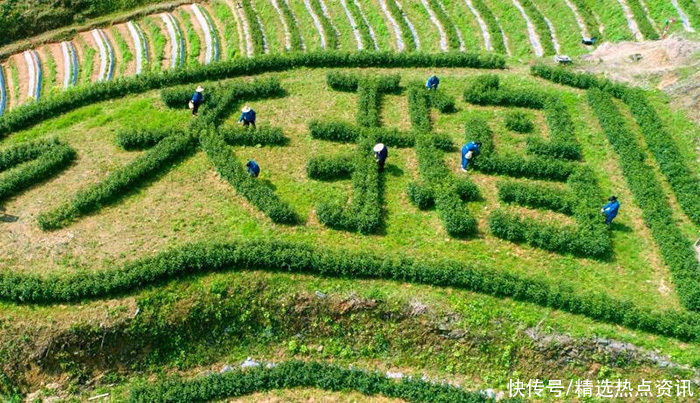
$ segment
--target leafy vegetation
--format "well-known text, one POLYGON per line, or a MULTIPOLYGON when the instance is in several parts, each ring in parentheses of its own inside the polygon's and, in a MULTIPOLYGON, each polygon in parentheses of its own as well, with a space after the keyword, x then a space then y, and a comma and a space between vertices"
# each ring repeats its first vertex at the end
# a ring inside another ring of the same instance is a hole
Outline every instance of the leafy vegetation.
POLYGON ((189 379, 171 378, 153 385, 141 385, 132 390, 131 400, 137 402, 145 401, 152 402, 204 401, 237 397, 268 390, 312 387, 331 391, 356 390, 367 396, 378 395, 414 402, 430 401, 475 402, 488 401, 480 392, 469 392, 450 385, 431 383, 427 381, 406 378, 396 381, 378 372, 368 372, 358 369, 346 369, 333 365, 317 362, 287 361, 275 364, 270 369, 260 366, 242 371, 233 371, 222 374, 217 374, 197 379, 189 379))
POLYGON ((494 52, 505 55, 507 52, 502 33, 501 28, 493 13, 483 0, 472 0, 472 3, 486 23, 489 31, 490 37, 494 52))
POLYGON ((627 0, 627 3, 633 15, 639 29, 645 39, 650 40, 655 40, 659 38, 659 36, 649 21, 646 13, 639 0, 627 0))
POLYGON ((694 311, 700 310, 700 276, 698 276, 698 264, 690 243, 675 225, 667 198, 649 166, 643 153, 609 95, 596 87, 587 91, 588 103, 594 111, 606 135, 619 157, 621 166, 629 187, 644 213, 644 219, 659 247, 666 263, 670 268, 679 297, 687 308, 694 311))
POLYGON ((65 169, 76 157, 75 151, 69 146, 61 143, 55 140, 40 141, 29 143, 25 143, 0 151, 0 174, 0 202, 30 187, 55 175, 65 169), (13 166, 18 168, 10 170, 13 166))
POLYGON ((456 50, 460 50, 460 44, 459 37, 456 25, 452 21, 438 0, 428 0, 432 10, 433 11, 443 27, 446 33, 449 49, 456 50))
POLYGON ((265 46, 262 29, 258 23, 258 17, 250 1, 251 0, 244 0, 240 3, 243 7, 244 15, 247 21, 251 38, 253 42, 253 49, 254 55, 261 55, 265 53, 265 46))
POLYGON ((522 0, 522 5, 526 11, 528 16, 534 24, 536 32, 540 39, 540 43, 543 49, 545 55, 553 55, 557 53, 553 45, 553 34, 550 29, 542 14, 532 0, 522 0))
POLYGON ((413 51, 417 50, 417 44, 410 28, 405 20, 403 10, 401 10, 395 0, 386 0, 387 8, 390 13, 400 28, 401 32, 402 39, 407 51, 413 51))
POLYGON ((336 50, 339 46, 339 42, 337 34, 330 20, 323 11, 323 9, 319 0, 310 0, 310 3, 314 11, 318 17, 320 21, 321 25, 323 29, 323 34, 326 39, 326 49, 331 50, 336 50))
POLYGON ((528 116, 528 115, 523 112, 517 111, 506 113, 505 122, 505 126, 509 129, 521 133, 528 133, 532 131, 534 127, 533 123, 528 116))

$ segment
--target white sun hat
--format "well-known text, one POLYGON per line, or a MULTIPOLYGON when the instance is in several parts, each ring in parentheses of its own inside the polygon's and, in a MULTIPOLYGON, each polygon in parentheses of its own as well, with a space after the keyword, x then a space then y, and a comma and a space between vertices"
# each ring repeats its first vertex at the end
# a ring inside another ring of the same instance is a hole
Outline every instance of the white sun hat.
POLYGON ((203 92, 204 90, 205 89, 201 86, 199 86, 196 88, 196 92, 203 92))
POLYGON ((242 112, 245 113, 249 112, 252 109, 247 105, 242 108, 242 112))
POLYGON ((384 145, 383 143, 379 143, 374 146, 374 152, 379 152, 386 147, 384 145))

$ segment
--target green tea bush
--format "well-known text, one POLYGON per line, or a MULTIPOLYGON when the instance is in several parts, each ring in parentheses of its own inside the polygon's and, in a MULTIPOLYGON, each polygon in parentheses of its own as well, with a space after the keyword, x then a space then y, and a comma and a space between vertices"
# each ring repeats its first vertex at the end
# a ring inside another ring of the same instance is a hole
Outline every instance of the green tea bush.
POLYGON ((258 16, 251 3, 251 0, 242 0, 237 4, 242 5, 243 12, 248 23, 251 38, 253 42, 253 47, 254 55, 263 55, 265 52, 265 46, 262 29, 258 23, 258 16))
POLYGON ((323 29, 322 35, 324 35, 326 40, 326 50, 334 50, 338 49, 339 43, 337 34, 331 22, 324 12, 319 0, 310 0, 311 5, 319 19, 323 29))
POLYGON ((291 10, 287 1, 278 1, 277 4, 284 16, 286 23, 290 36, 290 51, 300 51, 304 50, 301 33, 296 19, 294 15, 291 10))
POLYGON ((300 220, 293 208, 279 198, 270 187, 260 180, 249 176, 243 164, 239 162, 230 146, 214 130, 200 134, 200 144, 222 178, 231 183, 238 193, 244 197, 252 204, 267 215, 274 223, 292 225, 298 224, 300 220))
POLYGON ((560 253, 569 253, 573 255, 582 257, 605 258, 609 257, 611 252, 609 239, 591 236, 579 226, 563 225, 558 225, 551 223, 544 223, 537 219, 529 218, 523 218, 515 214, 509 214, 501 210, 495 210, 489 217, 489 226, 492 233, 498 237, 516 243, 527 243, 536 247, 560 253))
MULTIPOLYGON (((531 136, 527 139, 527 150, 531 153, 554 158, 560 158, 572 160, 579 160, 581 156, 580 148, 575 139, 573 131, 573 122, 570 114, 566 106, 557 95, 547 93, 537 90, 531 90, 513 89, 501 87, 499 77, 495 75, 483 75, 477 77, 473 84, 465 90, 465 101, 481 105, 489 105, 521 107, 543 110, 549 127, 551 140, 547 141, 537 137, 531 136)), ((506 125, 510 130, 509 123, 515 127, 517 118, 506 114, 506 125)), ((519 112, 510 112, 514 114, 519 112)))
POLYGON ((456 288, 524 301, 585 316, 605 322, 689 341, 700 340, 700 315, 694 312, 680 311, 660 311, 637 307, 632 302, 616 299, 596 291, 582 292, 572 286, 497 271, 490 268, 478 269, 466 262, 447 260, 416 259, 405 256, 381 256, 370 253, 310 247, 300 243, 257 239, 249 241, 219 244, 202 243, 186 245, 126 264, 121 267, 102 270, 87 270, 66 274, 41 275, 33 273, 0 271, 0 299, 20 303, 57 303, 78 301, 88 298, 104 298, 138 290, 150 285, 184 276, 224 270, 259 270, 362 279, 381 279, 456 288))
POLYGON ((58 139, 49 139, 47 140, 43 140, 21 143, 0 151, 0 172, 6 170, 22 163, 34 160, 47 151, 59 144, 58 139))
POLYGON ((454 50, 460 50, 460 43, 458 34, 457 29, 455 25, 445 11, 441 4, 438 0, 428 0, 431 8, 434 13, 445 31, 447 37, 449 49, 454 50))
MULTIPOLYGON (((161 90, 161 99, 167 107, 177 109, 186 109, 194 93, 195 89, 190 86, 186 87, 181 87, 169 88, 161 90)), ((203 100, 202 104, 206 104, 210 97, 209 91, 202 92, 203 100)))
POLYGON ((627 3, 632 12, 632 13, 640 31, 643 35, 645 40, 654 40, 659 39, 659 36, 649 21, 646 13, 639 0, 627 0, 627 3))
POLYGON ((167 137, 172 136, 185 136, 184 130, 171 128, 173 129, 135 129, 119 131, 116 135, 116 144, 126 150, 141 150, 151 148, 167 137))
POLYGON ((440 90, 429 90, 429 100, 431 107, 436 109, 442 113, 451 113, 456 111, 455 104, 455 99, 451 96, 447 94, 440 90))
POLYGON ((362 127, 379 127, 381 124, 381 93, 378 87, 378 83, 370 78, 363 78, 359 81, 357 91, 358 97, 357 104, 356 123, 362 127))
POLYGON ((506 114, 505 119, 505 126, 510 130, 515 131, 521 133, 528 133, 532 131, 534 127, 533 123, 529 116, 523 112, 519 111, 511 111, 506 114))
POLYGON ((75 151, 69 146, 54 139, 46 141, 40 141, 22 144, 0 151, 0 172, 16 167, 0 176, 0 202, 5 200, 32 186, 50 178, 68 167, 76 157, 75 151))
MULTIPOLYGON (((336 201, 322 203, 317 206, 316 211, 318 218, 324 225, 336 229, 350 231, 355 231, 365 234, 377 233, 382 224, 382 203, 383 181, 371 151, 373 144, 364 138, 358 147, 358 153, 354 157, 352 163, 352 176, 353 188, 352 209, 348 210, 343 203, 336 201)), ((330 179, 334 179, 345 173, 342 171, 348 168, 346 160, 341 156, 334 159, 335 167, 323 172, 317 168, 315 175, 323 175, 330 179)), ((315 162, 320 160, 316 158, 309 162, 315 162)), ((329 157, 325 162, 332 161, 329 157)))
POLYGON ((445 165, 442 154, 435 146, 434 139, 430 133, 431 126, 429 109, 430 105, 429 95, 419 83, 413 83, 408 89, 409 116, 416 136, 416 151, 419 168, 419 173, 424 185, 410 185, 407 191, 410 199, 420 208, 426 208, 434 203, 437 212, 448 234, 455 237, 468 237, 477 232, 477 223, 463 203, 460 192, 465 193, 478 190, 463 183, 458 186, 452 178, 449 170, 445 165))
POLYGON ((651 167, 647 164, 644 153, 633 134, 629 132, 624 119, 608 94, 594 87, 587 92, 588 102, 596 115, 602 128, 617 154, 628 185, 643 213, 643 217, 661 251, 664 260, 671 272, 680 299, 689 310, 700 311, 700 283, 699 264, 695 257, 691 244, 675 224, 671 207, 666 196, 651 167))
POLYGON ((397 93, 401 90, 400 85, 401 75, 397 73, 392 75, 368 76, 360 74, 335 71, 331 70, 326 73, 326 82, 330 88, 337 91, 350 92, 357 92, 361 80, 371 78, 377 87, 377 91, 381 93, 397 93))
POLYGON ((499 181, 497 185, 498 189, 498 195, 501 200, 508 203, 513 203, 528 207, 545 209, 569 215, 573 215, 572 206, 574 202, 571 192, 549 184, 517 182, 510 180, 499 181))
POLYGON ((409 26, 404 18, 403 11, 399 7, 397 3, 393 0, 386 1, 386 3, 388 10, 400 28, 403 43, 405 44, 406 50, 409 52, 418 50, 418 45, 416 42, 411 30, 409 26))
POLYGON ((310 159, 307 163, 306 168, 307 176, 312 179, 329 181, 327 180, 334 180, 349 179, 354 171, 354 165, 353 156, 349 154, 339 154, 341 155, 327 156, 317 156, 310 159))
POLYGON ((574 169, 573 163, 547 157, 528 158, 512 155, 499 155, 493 148, 493 134, 485 121, 479 118, 471 118, 465 125, 465 133, 466 141, 480 141, 482 145, 480 155, 469 164, 475 169, 485 173, 508 175, 508 176, 559 181, 565 181, 574 169))
POLYGON ((345 369, 335 365, 318 362, 286 361, 267 367, 263 366, 194 378, 188 380, 174 377, 151 384, 138 385, 131 390, 130 398, 131 402, 190 402, 223 400, 271 390, 303 388, 312 388, 330 391, 356 391, 367 396, 379 395, 411 402, 437 401, 444 402, 484 402, 489 400, 478 392, 467 391, 444 383, 433 383, 410 377, 394 380, 379 372, 370 372, 355 368, 345 369))
POLYGON ((671 135, 664 129, 662 121, 654 109, 648 102, 642 91, 614 83, 604 78, 599 78, 591 74, 579 74, 560 68, 554 68, 539 64, 531 68, 532 74, 557 83, 571 86, 582 89, 597 88, 623 100, 629 107, 633 117, 639 125, 643 135, 662 172, 668 179, 682 209, 695 224, 700 225, 700 184, 694 179, 696 175, 686 163, 671 135))
POLYGON ((553 45, 553 35, 549 27, 542 14, 532 1, 533 0, 521 0, 521 3, 534 25, 545 55, 553 55, 557 53, 553 45))
POLYGON ((229 145, 238 146, 252 146, 265 145, 284 146, 289 143, 289 138, 285 137, 282 128, 274 127, 261 127, 251 128, 231 126, 218 127, 218 132, 229 145))
POLYGON ((651 152, 674 192, 681 207, 689 217, 696 225, 700 225, 700 182, 696 173, 692 172, 691 168, 686 164, 677 145, 670 134, 664 129, 662 121, 654 109, 649 103, 641 90, 629 89, 622 100, 629 106, 631 112, 639 126, 646 142, 651 152))
MULTIPOLYGON (((355 126, 347 123, 328 121, 323 122, 317 121, 313 121, 309 123, 310 134, 314 139, 348 143, 356 142, 359 137, 371 139, 376 143, 380 142, 389 147, 406 148, 415 146, 415 135, 412 133, 400 132, 395 129, 390 129, 378 127, 368 128, 355 126)), ((448 134, 433 134, 432 137, 434 146, 439 149, 445 151, 454 151, 454 144, 448 134)))
MULTIPOLYGON (((266 55, 254 58, 237 58, 233 60, 214 63, 208 65, 141 74, 136 76, 72 88, 55 96, 21 106, 0 117, 0 138, 15 131, 27 128, 43 120, 60 115, 78 107, 159 88, 176 85, 200 83, 204 81, 217 80, 241 76, 249 76, 274 71, 282 71, 302 67, 312 68, 329 67, 399 67, 403 68, 416 67, 446 67, 505 68, 505 60, 497 55, 483 55, 455 52, 435 54, 415 53, 410 54, 389 52, 309 52, 284 54, 266 55)), ((189 93, 183 108, 189 99, 189 93)))
POLYGON ((363 51, 369 51, 378 50, 378 47, 371 33, 370 28, 367 23, 360 10, 354 1, 347 1, 346 5, 348 9, 351 13, 354 19, 356 24, 356 28, 360 31, 362 44, 363 44, 363 51))
POLYGON ((190 135, 166 137, 154 147, 124 167, 113 172, 103 181, 80 191, 69 201, 52 210, 39 214, 38 219, 39 226, 44 230, 52 230, 65 227, 77 218, 95 211, 113 202, 157 173, 162 171, 179 159, 193 152, 197 140, 190 135))
POLYGON ((501 31, 501 28, 493 13, 483 0, 473 0, 472 3, 484 20, 488 28, 490 35, 490 37, 494 52, 504 55, 508 53, 503 39, 503 35, 501 31))
POLYGON ((588 32, 591 37, 596 37, 600 43, 603 37, 602 33, 599 30, 599 26, 593 13, 591 9, 585 0, 572 0, 576 8, 584 21, 588 32))

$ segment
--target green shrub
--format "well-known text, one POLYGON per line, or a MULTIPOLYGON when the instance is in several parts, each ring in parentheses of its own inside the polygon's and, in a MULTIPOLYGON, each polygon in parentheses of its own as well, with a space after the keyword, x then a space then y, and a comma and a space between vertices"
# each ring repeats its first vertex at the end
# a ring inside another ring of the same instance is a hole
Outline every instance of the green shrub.
POLYGON ((332 24, 324 12, 319 0, 310 0, 311 5, 319 19, 323 29, 323 34, 326 40, 326 50, 337 50, 339 45, 337 33, 334 28, 332 24))
POLYGON ((250 0, 242 0, 237 4, 242 5, 243 12, 248 23, 251 38, 253 42, 253 47, 254 55, 261 55, 265 53, 265 45, 262 30, 258 22, 258 16, 253 7, 250 0))
POLYGON ((218 128, 218 132, 229 145, 236 146, 249 146, 266 145, 285 146, 290 141, 284 134, 283 129, 276 127, 259 127, 253 128, 225 126, 218 128))
POLYGON ((429 133, 431 128, 429 96, 420 83, 414 83, 408 87, 409 116, 416 136, 416 151, 420 176, 424 185, 409 185, 408 192, 409 198, 420 208, 424 209, 434 203, 437 212, 448 234, 455 237, 468 237, 477 232, 477 223, 463 203, 462 193, 467 196, 469 192, 474 191, 478 193, 478 189, 462 182, 458 185, 451 175, 449 170, 445 165, 441 151, 436 149, 433 136, 429 133))
POLYGON ((367 23, 360 10, 354 1, 347 1, 346 5, 348 9, 351 13, 359 31, 360 31, 363 48, 362 51, 369 51, 378 50, 378 47, 373 37, 369 27, 367 23))
POLYGON ((379 372, 370 372, 359 369, 345 369, 335 365, 318 362, 286 361, 266 367, 263 366, 194 378, 187 380, 175 377, 149 384, 138 385, 131 390, 130 400, 134 402, 192 402, 218 400, 223 400, 271 390, 303 388, 312 388, 330 391, 356 391, 367 396, 379 395, 414 402, 434 401, 453 402, 484 402, 488 400, 481 393, 468 391, 446 384, 433 383, 410 377, 394 380, 379 372))
POLYGON ((455 104, 455 99, 447 94, 440 90, 432 90, 428 92, 429 94, 429 100, 431 107, 436 109, 442 113, 451 113, 456 111, 455 104))
MULTIPOLYGON (((527 150, 531 153, 549 157, 573 160, 579 160, 581 156, 580 148, 575 139, 573 131, 574 125, 567 107, 558 96, 550 94, 537 90, 531 90, 513 89, 501 87, 499 78, 495 75, 483 75, 477 77, 473 84, 466 89, 464 95, 466 101, 481 105, 490 105, 520 107, 524 107, 543 110, 550 130, 550 140, 548 141, 532 136, 527 139, 527 150)), ((513 130, 509 125, 517 126, 517 118, 506 115, 506 127, 513 130)), ((510 112, 514 115, 519 112, 510 112)))
POLYGON ((456 26, 455 25, 447 14, 442 5, 438 0, 428 0, 431 8, 440 22, 446 34, 447 39, 450 50, 460 50, 460 42, 456 26))
POLYGON ((499 181, 497 185, 499 198, 503 201, 509 203, 515 203, 526 207, 546 209, 569 215, 573 214, 572 208, 573 200, 571 192, 564 190, 559 187, 541 183, 533 184, 518 182, 509 180, 507 181, 499 181))
POLYGON ((290 36, 290 51, 300 51, 304 50, 301 33, 298 24, 294 15, 291 10, 287 1, 278 1, 277 4, 281 11, 284 16, 285 20, 290 36))
POLYGON ((116 144, 126 150, 141 150, 151 148, 167 137, 175 135, 179 136, 183 136, 186 134, 180 129, 132 129, 118 132, 116 135, 116 144))
POLYGON ((312 179, 329 181, 327 180, 334 180, 349 179, 354 171, 354 163, 352 155, 344 154, 332 156, 317 156, 310 159, 307 163, 306 168, 307 176, 312 179))
POLYGON ((603 36, 599 30, 599 26, 594 15, 593 15, 592 11, 585 0, 572 0, 576 8, 584 21, 589 34, 590 35, 597 38, 598 42, 602 42, 603 36))
MULTIPOLYGON (((365 138, 358 146, 358 151, 352 163, 352 176, 353 188, 352 209, 348 210, 343 203, 336 201, 319 204, 316 209, 317 216, 323 224, 335 229, 350 231, 355 231, 365 234, 377 233, 382 224, 382 206, 383 180, 378 171, 377 164, 372 154, 372 143, 365 138)), ((333 174, 340 174, 342 170, 347 168, 346 162, 339 158, 333 174)), ((326 172, 326 176, 333 177, 330 173, 326 172)))
POLYGON ((553 45, 553 35, 544 17, 539 10, 531 0, 521 0, 521 3, 534 25, 545 55, 554 55, 556 51, 553 45))
POLYGON ((539 157, 535 159, 512 155, 499 155, 493 148, 493 135, 485 120, 478 118, 472 118, 465 123, 466 141, 478 141, 482 143, 480 155, 469 164, 475 169, 485 173, 500 174, 516 177, 522 177, 560 181, 566 180, 575 166, 571 163, 547 157, 539 157))
POLYGON ((79 191, 72 200, 52 210, 39 214, 38 219, 39 226, 44 230, 55 230, 66 226, 79 217, 91 213, 121 198, 128 192, 156 174, 171 166, 177 160, 192 153, 196 142, 193 137, 187 135, 183 136, 173 136, 165 138, 154 147, 124 167, 112 172, 104 181, 79 191))
POLYGON ((252 204, 267 215, 274 223, 292 225, 298 224, 300 220, 295 211, 275 194, 273 190, 260 180, 249 176, 244 167, 237 159, 232 149, 215 131, 200 134, 200 142, 203 149, 221 177, 230 183, 236 189, 237 193, 244 197, 252 204))
POLYGON ((495 210, 489 217, 489 226, 492 233, 497 237, 517 243, 527 243, 536 247, 560 253, 569 253, 573 255, 582 257, 605 258, 609 257, 611 252, 609 239, 591 236, 579 226, 563 225, 544 223, 539 220, 530 218, 523 218, 514 214, 509 214, 501 210, 495 210))
POLYGON ((602 128, 617 154, 628 185, 643 213, 643 217, 661 251, 664 260, 671 272, 680 299, 689 310, 700 311, 700 279, 698 264, 690 243, 680 230, 676 227, 668 200, 651 167, 646 163, 644 152, 637 143, 633 134, 629 132, 624 119, 608 94, 598 89, 593 88, 587 92, 588 102, 600 122, 602 128))
POLYGON ((627 0, 627 4, 631 10, 638 27, 640 31, 643 35, 645 39, 650 40, 654 40, 659 39, 659 36, 649 21, 646 13, 639 0, 627 0))
POLYGON ((528 133, 532 131, 534 127, 533 123, 529 116, 523 112, 519 111, 511 111, 506 114, 505 119, 505 126, 510 130, 515 131, 521 133, 528 133))
POLYGON ((483 0, 473 0, 472 3, 484 20, 488 28, 494 52, 505 55, 507 52, 500 26, 493 13, 483 0))
MULTIPOLYGON (((218 62, 203 66, 146 73, 136 76, 72 88, 55 96, 21 106, 0 117, 0 138, 12 132, 27 128, 46 119, 57 116, 79 107, 106 100, 168 86, 199 83, 204 81, 254 75, 272 71, 280 71, 302 67, 314 68, 325 67, 426 67, 462 67, 485 68, 505 68, 504 59, 497 55, 481 55, 455 52, 451 53, 429 54, 422 53, 400 54, 389 52, 309 52, 302 53, 266 55, 254 58, 238 58, 230 61, 218 62)), ((190 98, 189 93, 182 108, 190 98)))
POLYGON ((598 78, 591 74, 577 74, 561 68, 554 68, 539 64, 531 68, 532 74, 557 83, 584 89, 595 88, 603 90, 616 97, 621 99, 628 105, 635 120, 639 125, 646 141, 661 170, 668 180, 676 196, 681 207, 695 224, 700 225, 700 187, 691 168, 684 163, 684 159, 672 137, 663 127, 661 119, 645 98, 642 91, 614 83, 604 78, 598 78))
POLYGON ((0 151, 0 172, 9 171, 0 176, 0 202, 5 200, 32 186, 44 181, 60 172, 70 165, 77 155, 71 147, 54 139, 46 141, 39 141, 22 144, 0 151), (14 167, 16 169, 8 170, 14 167))
POLYGON ((399 7, 397 3, 393 0, 387 0, 386 3, 389 12, 400 28, 403 44, 404 42, 407 51, 415 51, 418 49, 418 45, 416 42, 411 30, 404 17, 403 12, 399 7))
MULTIPOLYGON (((328 122, 312 121, 309 125, 310 133, 313 139, 350 143, 356 142, 359 137, 372 139, 375 143, 380 142, 384 144, 388 147, 406 148, 415 146, 415 134, 408 132, 409 133, 400 132, 395 129, 389 129, 378 127, 368 128, 355 126, 344 122, 328 122)), ((444 151, 454 151, 454 145, 449 135, 445 134, 432 134, 433 146, 444 151)))
POLYGON ((650 310, 638 307, 628 301, 616 299, 595 291, 582 293, 569 286, 498 271, 491 268, 477 269, 468 263, 443 259, 438 261, 413 259, 405 256, 379 256, 371 253, 310 247, 299 243, 256 239, 249 241, 221 244, 191 244, 127 263, 121 267, 102 270, 87 270, 66 274, 41 275, 33 273, 0 271, 0 300, 22 303, 56 303, 79 301, 86 298, 102 298, 134 291, 153 284, 184 276, 224 270, 259 270, 364 279, 381 279, 463 289, 501 297, 507 297, 573 313, 614 324, 694 342, 700 338, 700 315, 694 312, 650 310))
POLYGON ((377 87, 377 91, 381 93, 398 93, 400 90, 400 85, 401 75, 397 74, 376 76, 368 76, 359 74, 335 71, 331 70, 326 73, 326 82, 330 88, 337 91, 352 92, 356 92, 362 79, 372 78, 377 87))

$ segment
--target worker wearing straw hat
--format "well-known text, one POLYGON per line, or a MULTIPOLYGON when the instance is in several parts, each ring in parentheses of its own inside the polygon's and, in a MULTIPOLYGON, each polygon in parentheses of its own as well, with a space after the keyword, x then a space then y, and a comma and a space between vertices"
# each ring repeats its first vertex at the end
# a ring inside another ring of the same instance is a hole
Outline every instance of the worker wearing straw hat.
POLYGON ((197 116, 198 111, 200 106, 203 101, 203 94, 204 88, 200 86, 198 86, 195 91, 190 102, 189 103, 189 107, 192 111, 192 116, 197 116))
POLYGON ((246 128, 250 125, 252 125, 254 129, 256 127, 255 122, 256 118, 256 114, 254 110, 250 107, 247 105, 242 108, 241 112, 242 112, 238 122, 243 124, 246 128))
POLYGON ((378 168, 379 172, 383 171, 386 160, 388 156, 388 150, 386 146, 381 143, 377 143, 373 149, 375 158, 378 164, 378 168))

